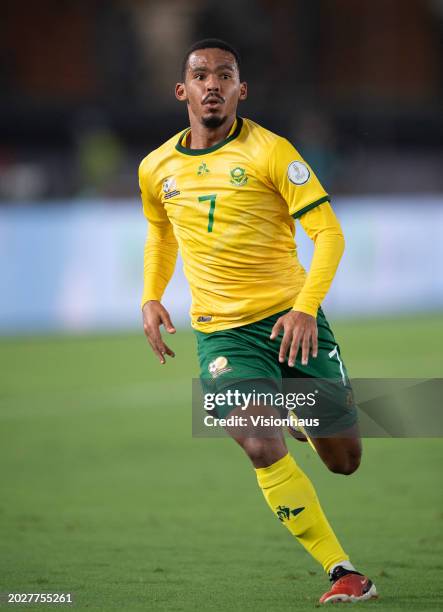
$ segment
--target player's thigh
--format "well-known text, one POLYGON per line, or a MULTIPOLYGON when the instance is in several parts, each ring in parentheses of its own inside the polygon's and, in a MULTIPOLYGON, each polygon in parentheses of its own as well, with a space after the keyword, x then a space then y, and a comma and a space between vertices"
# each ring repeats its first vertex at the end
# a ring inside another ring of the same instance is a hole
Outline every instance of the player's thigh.
POLYGON ((225 403, 215 408, 215 417, 227 420, 225 430, 244 450, 251 460, 255 467, 264 467, 273 464, 288 452, 279 420, 281 416, 280 408, 275 408, 273 402, 276 393, 281 393, 281 379, 280 370, 269 341, 270 330, 267 322, 260 321, 255 324, 208 334, 196 332, 202 386, 205 393, 221 394, 225 397, 238 393, 243 399, 233 404, 225 403))
MULTIPOLYGON (((268 349, 261 333, 252 333, 253 330, 240 327, 229 330, 224 330, 207 334, 196 331, 198 355, 200 367, 200 379, 205 392, 218 393, 225 393, 229 390, 242 394, 257 393, 274 393, 281 387, 281 376, 279 366, 268 349)), ((236 406, 232 405, 216 409, 218 418, 225 418, 236 406)), ((255 401, 252 397, 249 403, 253 405, 255 401)))
POLYGON ((307 365, 302 365, 300 351, 297 357, 294 366, 290 367, 287 362, 280 364, 285 391, 305 385, 306 391, 315 391, 317 395, 315 406, 299 410, 300 414, 296 412, 297 417, 316 417, 320 423, 314 427, 305 428, 311 439, 333 438, 347 440, 348 442, 333 441, 326 443, 319 442, 319 446, 323 447, 341 449, 355 450, 359 443, 359 433, 356 409, 352 389, 345 364, 342 358, 339 346, 323 312, 320 307, 317 318, 318 332, 318 354, 317 358, 310 357, 307 365))

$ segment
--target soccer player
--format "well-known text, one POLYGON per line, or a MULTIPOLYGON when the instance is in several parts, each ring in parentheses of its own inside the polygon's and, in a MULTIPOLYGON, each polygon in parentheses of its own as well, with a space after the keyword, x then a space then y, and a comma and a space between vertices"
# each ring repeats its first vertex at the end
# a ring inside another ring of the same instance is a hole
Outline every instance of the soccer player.
MULTIPOLYGON (((144 330, 154 353, 162 364, 175 354, 160 336, 161 324, 169 334, 176 331, 161 300, 174 269, 179 248, 192 295, 191 319, 196 335, 202 380, 220 391, 228 388, 232 378, 268 380, 296 377, 342 379, 344 391, 336 417, 343 423, 348 435, 311 438, 311 442, 330 471, 349 475, 359 467, 361 448, 355 413, 349 406, 349 382, 337 343, 320 306, 333 280, 344 246, 343 234, 328 197, 312 170, 291 143, 250 120, 237 115, 238 103, 247 98, 247 84, 241 80, 239 55, 233 47, 219 39, 207 39, 194 44, 184 57, 182 82, 176 84, 175 96, 187 105, 190 127, 170 139, 140 162, 139 177, 144 213, 150 224, 144 254, 144 290, 142 300, 144 330), (309 273, 298 263, 294 239, 296 218, 316 245, 309 273)), ((319 602, 368 600, 376 596, 375 584, 354 568, 325 517, 311 482, 289 453, 283 436, 243 436, 237 432, 233 436, 252 461, 261 490, 272 511, 329 575, 332 585, 319 602)))

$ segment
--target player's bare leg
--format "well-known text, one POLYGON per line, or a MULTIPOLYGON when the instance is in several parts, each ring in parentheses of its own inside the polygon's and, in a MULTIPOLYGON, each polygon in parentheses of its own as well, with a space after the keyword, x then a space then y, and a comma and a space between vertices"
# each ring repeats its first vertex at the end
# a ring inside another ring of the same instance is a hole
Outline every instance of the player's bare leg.
MULTIPOLYGON (((338 474, 349 475, 355 472, 358 468, 360 464, 362 453, 362 446, 357 425, 355 427, 333 437, 324 438, 320 437, 315 438, 311 437, 309 440, 328 469, 333 472, 338 474)), ((292 437, 303 440, 303 434, 289 427, 288 431, 292 437)), ((305 436, 304 441, 308 440, 305 436)))

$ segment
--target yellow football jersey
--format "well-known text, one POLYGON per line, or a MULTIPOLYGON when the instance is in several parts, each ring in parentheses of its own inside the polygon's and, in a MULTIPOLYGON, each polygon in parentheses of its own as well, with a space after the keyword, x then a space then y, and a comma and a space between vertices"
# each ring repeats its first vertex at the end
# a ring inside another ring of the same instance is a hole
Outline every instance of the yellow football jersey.
POLYGON ((145 255, 145 283, 142 304, 151 299, 160 300, 173 269, 178 245, 182 256, 185 274, 189 282, 192 296, 191 318, 193 327, 205 333, 251 323, 292 306, 305 281, 306 273, 297 258, 294 220, 330 199, 312 170, 289 141, 247 119, 238 118, 225 140, 207 149, 190 149, 184 146, 189 129, 176 135, 146 157, 141 163, 139 173, 144 213, 150 225, 145 255))

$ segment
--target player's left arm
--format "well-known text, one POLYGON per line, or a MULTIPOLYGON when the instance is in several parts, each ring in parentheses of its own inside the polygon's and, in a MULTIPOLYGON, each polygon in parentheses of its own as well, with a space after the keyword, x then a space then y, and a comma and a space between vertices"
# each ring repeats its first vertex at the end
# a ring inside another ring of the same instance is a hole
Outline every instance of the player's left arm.
POLYGON ((270 157, 270 179, 288 204, 289 212, 293 217, 298 219, 310 238, 314 241, 314 253, 309 272, 292 310, 278 319, 272 331, 271 339, 275 339, 282 329, 284 332, 279 355, 280 362, 284 361, 289 350, 288 364, 293 366, 300 347, 302 353, 301 357, 303 366, 308 363, 309 354, 316 358, 318 349, 316 316, 319 307, 331 285, 344 249, 344 237, 339 223, 329 203, 329 197, 311 169, 292 145, 284 139, 280 139, 270 157))
POLYGON ((329 289, 335 274, 344 249, 344 237, 339 223, 329 203, 324 203, 308 212, 300 218, 300 223, 308 235, 314 242, 314 252, 310 268, 301 291, 298 295, 292 310, 281 318, 280 326, 276 323, 277 329, 284 328, 284 334, 280 349, 280 360, 284 361, 289 348, 289 364, 293 366, 300 347, 302 364, 307 365, 310 352, 315 359, 318 351, 318 339, 316 318, 318 309, 329 289))
POLYGON ((339 263, 344 251, 345 241, 341 226, 330 204, 324 203, 301 216, 299 220, 303 228, 309 237, 314 243, 314 251, 310 268, 303 287, 296 299, 293 309, 307 314, 316 317, 318 309, 329 290, 336 273, 339 263))

